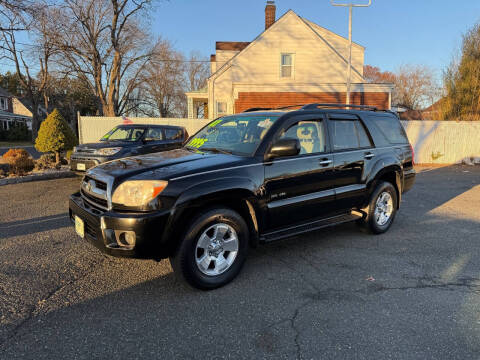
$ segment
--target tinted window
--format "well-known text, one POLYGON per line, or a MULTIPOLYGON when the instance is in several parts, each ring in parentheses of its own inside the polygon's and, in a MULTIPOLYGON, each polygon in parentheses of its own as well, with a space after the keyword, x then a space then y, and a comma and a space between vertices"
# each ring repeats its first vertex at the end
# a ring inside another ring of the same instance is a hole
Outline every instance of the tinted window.
POLYGON ((180 129, 165 129, 165 136, 167 140, 182 140, 183 138, 183 131, 180 129))
POLYGON ((149 128, 147 131, 145 138, 145 140, 150 141, 158 141, 163 140, 163 136, 162 129, 160 128, 149 128))
POLYGON ((369 139, 364 127, 358 120, 345 120, 333 119, 332 122, 332 130, 333 144, 334 150, 354 149, 357 148, 370 147, 371 145, 370 139, 369 139))
POLYGON ((360 147, 370 147, 371 145, 370 139, 369 139, 364 127, 359 121, 355 121, 356 129, 359 141, 360 147))
POLYGON ((408 139, 402 126, 400 122, 396 118, 390 117, 383 117, 371 116, 370 118, 375 124, 387 139, 391 143, 395 144, 399 144, 408 143, 408 139))
POLYGON ((333 120, 333 144, 334 150, 338 150, 355 148, 359 147, 359 144, 354 121, 344 120, 333 120))
POLYGON ((300 154, 322 153, 326 151, 326 147, 323 121, 319 121, 302 121, 295 124, 289 128, 281 134, 280 138, 289 138, 298 139, 300 143, 301 149, 300 154))

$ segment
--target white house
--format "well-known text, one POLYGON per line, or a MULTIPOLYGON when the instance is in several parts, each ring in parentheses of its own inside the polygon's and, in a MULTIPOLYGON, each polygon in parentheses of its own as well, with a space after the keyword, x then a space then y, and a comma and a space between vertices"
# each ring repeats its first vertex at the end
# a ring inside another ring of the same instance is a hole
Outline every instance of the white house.
MULTIPOLYGON (((276 21, 274 1, 267 1, 265 12, 265 31, 251 42, 216 42, 216 54, 211 56, 211 75, 205 88, 199 91, 186 93, 187 97, 189 118, 197 118, 196 109, 203 104, 208 108, 208 118, 212 119, 222 115, 237 113, 253 107, 275 107, 316 102, 321 103, 346 103, 346 81, 348 62, 348 40, 298 15, 290 9, 276 21)), ((390 109, 393 84, 377 84, 367 83, 363 77, 364 54, 365 48, 354 42, 352 50, 352 72, 351 103, 376 106, 382 109, 390 109)))
POLYGON ((16 98, 10 95, 7 91, 0 87, 0 129, 7 130, 15 123, 25 123, 31 131, 32 123, 32 119, 31 112, 16 98), (21 104, 21 106, 17 104, 21 104))

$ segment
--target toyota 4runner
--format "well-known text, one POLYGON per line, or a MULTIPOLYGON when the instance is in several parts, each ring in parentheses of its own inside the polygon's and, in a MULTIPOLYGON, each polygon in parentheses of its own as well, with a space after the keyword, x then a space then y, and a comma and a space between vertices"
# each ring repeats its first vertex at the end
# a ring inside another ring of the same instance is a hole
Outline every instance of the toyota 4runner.
POLYGON ((213 289, 230 282, 240 271, 251 246, 354 220, 375 234, 384 233, 391 226, 401 202, 402 194, 413 186, 415 176, 413 150, 395 113, 364 106, 321 104, 307 104, 298 109, 251 109, 239 114, 218 118, 203 128, 180 149, 110 161, 90 169, 83 178, 80 191, 70 196, 69 213, 78 234, 109 255, 158 259, 169 258, 175 272, 193 286, 203 289, 213 289))

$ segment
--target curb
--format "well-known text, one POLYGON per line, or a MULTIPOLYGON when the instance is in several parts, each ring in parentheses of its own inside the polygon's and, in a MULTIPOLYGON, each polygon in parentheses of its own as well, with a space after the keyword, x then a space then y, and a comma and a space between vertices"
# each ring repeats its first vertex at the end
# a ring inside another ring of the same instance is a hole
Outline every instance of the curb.
POLYGON ((5 185, 36 181, 56 179, 65 178, 70 178, 78 176, 73 172, 69 170, 54 172, 35 175, 30 175, 19 177, 0 179, 0 186, 5 185))

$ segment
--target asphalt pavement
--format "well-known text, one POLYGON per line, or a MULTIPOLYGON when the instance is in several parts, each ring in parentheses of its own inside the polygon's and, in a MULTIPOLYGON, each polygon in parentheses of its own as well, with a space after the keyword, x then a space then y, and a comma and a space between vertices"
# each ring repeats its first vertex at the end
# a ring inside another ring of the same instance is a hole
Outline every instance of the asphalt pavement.
POLYGON ((207 292, 193 289, 176 280, 168 262, 120 259, 105 256, 77 237, 68 219, 68 195, 79 187, 79 178, 0 186, 0 359, 90 359, 95 358, 224 359, 479 359, 480 353, 480 167, 453 166, 422 170, 413 189, 406 194, 394 224, 388 233, 376 236, 361 232, 354 224, 347 224, 273 243, 251 250, 243 271, 232 283, 220 289, 207 292))

